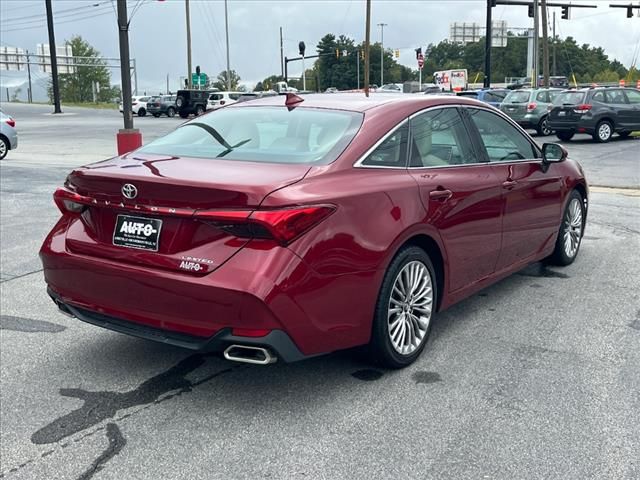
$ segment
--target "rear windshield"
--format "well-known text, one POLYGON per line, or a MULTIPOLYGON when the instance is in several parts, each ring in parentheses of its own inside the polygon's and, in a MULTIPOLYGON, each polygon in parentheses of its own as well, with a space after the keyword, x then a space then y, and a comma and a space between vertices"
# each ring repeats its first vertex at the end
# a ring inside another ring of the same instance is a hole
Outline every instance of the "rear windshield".
POLYGON ((505 99, 505 103, 526 103, 529 101, 530 93, 529 91, 513 91, 507 95, 505 99))
POLYGON ((363 113, 298 107, 290 111, 283 107, 249 106, 249 107, 221 109, 184 124, 169 134, 150 143, 138 151, 144 153, 209 158, 222 158, 229 160, 296 164, 329 163, 335 160, 354 137, 363 122, 363 113))
POLYGON ((209 100, 213 101, 216 100, 220 100, 224 97, 223 96, 222 94, 212 94, 209 96, 209 100))
POLYGON ((580 104, 584 102, 585 92, 571 91, 569 92, 563 92, 557 95, 553 100, 553 105, 564 105, 562 104, 575 105, 580 104))

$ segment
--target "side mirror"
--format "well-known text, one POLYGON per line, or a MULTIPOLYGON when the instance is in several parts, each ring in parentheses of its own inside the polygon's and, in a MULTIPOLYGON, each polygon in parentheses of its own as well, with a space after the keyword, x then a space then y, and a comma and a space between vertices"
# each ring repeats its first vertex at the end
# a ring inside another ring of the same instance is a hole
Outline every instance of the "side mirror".
POLYGON ((556 163, 563 162, 568 156, 568 152, 562 145, 555 143, 544 143, 542 149, 543 163, 547 164, 552 163, 556 163))

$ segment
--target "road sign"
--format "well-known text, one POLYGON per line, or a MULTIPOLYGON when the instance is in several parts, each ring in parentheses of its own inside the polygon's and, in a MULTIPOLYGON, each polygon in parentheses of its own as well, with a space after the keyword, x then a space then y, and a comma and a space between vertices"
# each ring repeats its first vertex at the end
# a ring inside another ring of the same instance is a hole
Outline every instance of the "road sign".
POLYGON ((422 69, 424 65, 424 57, 422 53, 419 53, 418 56, 417 60, 419 69, 422 69))
POLYGON ((193 86, 198 86, 205 87, 207 84, 208 76, 204 73, 200 73, 199 75, 196 73, 192 73, 191 82, 193 86))

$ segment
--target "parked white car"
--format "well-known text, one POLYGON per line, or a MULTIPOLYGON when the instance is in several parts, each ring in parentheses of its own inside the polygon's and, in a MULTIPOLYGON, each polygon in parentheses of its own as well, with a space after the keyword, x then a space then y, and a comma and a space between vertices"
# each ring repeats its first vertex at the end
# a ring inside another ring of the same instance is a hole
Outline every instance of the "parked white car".
MULTIPOLYGON (((150 100, 151 96, 132 96, 132 113, 142 117, 146 115, 147 111, 147 102, 150 100)), ((119 105, 119 111, 123 114, 123 104, 122 101, 119 105)))
POLYGON ((224 92, 215 92, 210 94, 208 98, 207 107, 208 110, 214 110, 230 104, 235 103, 239 99, 243 92, 224 92))
POLYGON ((9 150, 13 150, 17 148, 18 144, 18 137, 17 130, 15 127, 16 123, 14 119, 6 114, 0 109, 0 160, 6 156, 9 150))

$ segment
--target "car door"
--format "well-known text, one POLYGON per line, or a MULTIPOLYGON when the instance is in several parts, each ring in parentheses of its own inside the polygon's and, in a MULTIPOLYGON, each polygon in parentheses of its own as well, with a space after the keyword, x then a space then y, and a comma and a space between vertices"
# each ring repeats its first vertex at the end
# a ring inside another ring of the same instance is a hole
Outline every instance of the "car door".
POLYGON ((640 91, 631 88, 623 90, 625 94, 628 102, 621 113, 622 117, 624 114, 624 122, 629 128, 629 130, 640 130, 640 91))
POLYGON ((542 166, 541 154, 539 150, 523 131, 498 114, 484 109, 469 107, 466 112, 476 130, 490 166, 497 178, 502 190, 503 205, 501 251, 495 271, 500 271, 535 256, 555 240, 561 215, 561 176, 557 165, 553 164, 547 169, 542 166))
POLYGON ((628 103, 627 98, 621 88, 613 88, 604 90, 606 102, 610 110, 610 115, 614 123, 614 127, 616 131, 623 129, 627 129, 631 128, 632 111, 633 109, 632 105, 628 103))
POLYGON ((458 107, 440 107, 426 110, 410 118, 410 155, 409 172, 418 184, 421 199, 427 212, 425 221, 438 229, 443 240, 448 260, 448 291, 454 292, 493 274, 500 250, 501 228, 501 187, 495 174, 487 163, 483 163, 470 138, 458 107))

